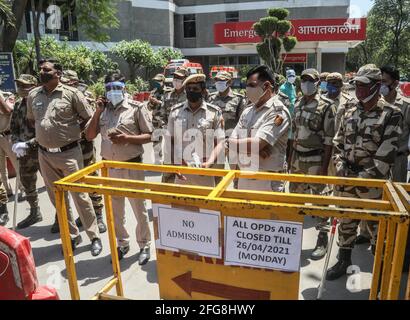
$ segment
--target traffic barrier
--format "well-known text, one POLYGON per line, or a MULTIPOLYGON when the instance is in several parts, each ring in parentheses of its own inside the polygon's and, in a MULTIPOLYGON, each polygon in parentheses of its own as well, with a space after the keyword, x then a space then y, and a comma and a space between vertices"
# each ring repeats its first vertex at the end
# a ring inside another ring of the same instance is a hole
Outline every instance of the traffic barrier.
POLYGON ((124 297, 120 268, 117 251, 111 200, 112 196, 147 199, 152 200, 154 215, 154 233, 156 241, 158 280, 161 299, 297 299, 299 294, 300 260, 303 220, 305 216, 358 219, 379 222, 378 234, 373 269, 373 276, 369 299, 398 299, 405 244, 409 225, 409 215, 403 202, 408 202, 409 196, 402 188, 388 181, 380 180, 327 177, 195 168, 102 161, 55 182, 56 205, 65 260, 72 299, 80 299, 73 254, 69 234, 64 195, 66 191, 77 192, 98 193, 104 195, 113 273, 113 277, 92 299, 109 299, 108 293, 115 287, 118 298, 124 297), (248 179, 296 182, 379 188, 383 191, 383 198, 379 200, 244 190, 227 190, 234 179, 248 179), (172 184, 111 178, 108 174, 110 168, 168 173, 195 174, 223 178, 215 188, 172 184), (95 177, 88 174, 101 170, 102 176, 95 177))

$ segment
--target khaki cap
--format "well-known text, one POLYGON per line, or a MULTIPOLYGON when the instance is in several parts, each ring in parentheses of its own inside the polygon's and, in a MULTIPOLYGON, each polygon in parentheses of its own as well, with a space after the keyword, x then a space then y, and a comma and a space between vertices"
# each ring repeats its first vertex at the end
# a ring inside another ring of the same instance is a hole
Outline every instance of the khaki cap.
POLYGON ((331 73, 327 76, 326 81, 331 81, 333 80, 338 81, 342 81, 343 83, 343 77, 340 73, 334 72, 335 73, 331 73))
POLYGON ((183 84, 183 86, 185 86, 192 83, 192 84, 197 83, 204 83, 206 80, 206 76, 203 74, 193 74, 195 75, 190 75, 190 76, 186 78, 183 84))
POLYGON ((381 71, 376 65, 372 64, 368 64, 366 65, 361 67, 354 78, 353 79, 354 82, 358 81, 359 82, 365 83, 367 84, 372 82, 373 81, 381 81, 382 79, 382 75, 381 71))
POLYGON ((163 82, 165 81, 165 76, 162 74, 157 74, 153 79, 153 80, 163 82))
POLYGON ((310 68, 311 69, 307 69, 302 72, 301 77, 305 76, 305 75, 310 77, 311 78, 316 81, 320 80, 320 76, 318 71, 316 69, 310 68))
POLYGON ((218 79, 224 81, 224 80, 228 81, 232 79, 232 77, 231 73, 230 73, 226 71, 222 70, 223 71, 219 71, 214 78, 215 80, 218 79))
POLYGON ((327 77, 330 73, 328 72, 322 72, 320 75, 320 79, 326 79, 327 77))
POLYGON ((177 69, 174 73, 174 75, 177 75, 181 77, 188 77, 189 75, 189 73, 187 69, 183 67, 181 67, 177 69))
POLYGON ((78 75, 76 71, 72 70, 65 70, 60 80, 62 81, 60 82, 66 83, 70 81, 79 81, 78 75))
POLYGON ((26 84, 37 85, 38 83, 37 79, 33 76, 28 74, 22 74, 14 81, 19 83, 26 84))

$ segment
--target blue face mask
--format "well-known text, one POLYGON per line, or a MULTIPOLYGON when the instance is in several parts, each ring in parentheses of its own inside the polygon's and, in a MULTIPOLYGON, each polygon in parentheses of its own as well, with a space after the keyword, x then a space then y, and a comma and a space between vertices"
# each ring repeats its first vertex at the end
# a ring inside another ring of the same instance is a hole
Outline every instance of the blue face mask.
POLYGON ((162 88, 162 84, 159 82, 153 82, 153 88, 156 89, 161 89, 162 88))
POLYGON ((339 88, 338 88, 331 84, 327 84, 327 88, 326 88, 328 92, 329 95, 332 96, 336 96, 340 93, 339 88))
POLYGON ((323 91, 327 91, 327 87, 328 83, 326 82, 321 82, 320 85, 320 89, 323 91))

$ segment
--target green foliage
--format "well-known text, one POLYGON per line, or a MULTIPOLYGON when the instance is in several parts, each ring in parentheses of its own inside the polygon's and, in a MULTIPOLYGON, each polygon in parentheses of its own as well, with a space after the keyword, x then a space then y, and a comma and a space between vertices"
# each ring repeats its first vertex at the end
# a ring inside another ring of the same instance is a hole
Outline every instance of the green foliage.
POLYGON ((99 78, 98 81, 89 86, 87 90, 89 91, 96 97, 104 96, 105 92, 105 89, 104 78, 99 78))
POLYGON ((0 27, 3 26, 14 26, 15 22, 15 18, 12 11, 10 1, 4 0, 0 0, 0 27))
POLYGON ((168 62, 169 61, 175 59, 182 59, 184 56, 181 50, 167 47, 163 47, 165 48, 160 48, 157 52, 160 56, 168 62))
POLYGON ((132 95, 133 95, 136 93, 147 91, 149 90, 149 83, 140 77, 138 77, 133 81, 127 81, 126 84, 127 92, 132 95))
POLYGON ((117 29, 119 26, 119 21, 117 17, 117 8, 116 8, 118 0, 95 0, 91 1, 85 0, 70 0, 62 6, 62 11, 64 15, 71 11, 72 6, 76 8, 76 15, 78 28, 90 39, 94 41, 101 42, 109 41, 110 37, 107 33, 107 29, 117 29))
POLYGON ((289 12, 287 9, 281 8, 270 8, 272 9, 268 9, 267 12, 269 16, 278 18, 278 20, 284 20, 289 16, 289 12))
POLYGON ((261 18, 258 22, 253 25, 253 28, 258 35, 263 39, 257 46, 257 51, 259 55, 271 69, 274 73, 281 73, 281 70, 283 62, 281 58, 281 52, 283 48, 287 52, 293 50, 297 43, 297 38, 288 36, 287 35, 292 26, 291 22, 285 19, 289 16, 289 10, 277 8, 267 9, 268 17, 261 18))
MULTIPOLYGON (((75 46, 70 46, 67 41, 59 42, 51 37, 44 37, 40 42, 41 51, 43 57, 53 57, 60 61, 64 69, 71 69, 77 72, 79 76, 79 78, 87 82, 101 77, 110 71, 117 69, 118 65, 111 60, 102 52, 89 49, 83 45, 75 46)), ((14 51, 14 57, 17 70, 19 74, 26 72, 32 73, 36 68, 33 64, 33 59, 35 54, 34 49, 34 41, 21 40, 23 41, 17 41, 14 51)))

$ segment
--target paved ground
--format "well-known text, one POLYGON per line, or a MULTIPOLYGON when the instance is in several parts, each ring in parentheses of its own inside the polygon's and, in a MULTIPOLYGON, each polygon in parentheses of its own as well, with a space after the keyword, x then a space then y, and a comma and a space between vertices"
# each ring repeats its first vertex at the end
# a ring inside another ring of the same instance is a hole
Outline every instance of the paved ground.
MULTIPOLYGON (((42 222, 20 232, 21 234, 30 238, 37 269, 38 280, 42 284, 48 284, 57 288, 61 299, 70 299, 70 295, 67 281, 64 261, 62 256, 59 235, 50 234, 50 228, 54 220, 54 209, 50 202, 42 180, 39 175, 40 204, 44 219, 42 222)), ((112 275, 107 234, 102 237, 104 249, 102 254, 96 258, 92 257, 89 251, 89 241, 83 231, 83 242, 75 253, 77 273, 81 297, 86 300, 92 296, 105 285, 112 275)), ((122 276, 125 289, 125 295, 130 298, 137 299, 159 299, 157 279, 155 249, 151 249, 152 259, 148 264, 142 267, 138 266, 136 254, 138 250, 133 232, 131 232, 131 251, 121 263, 122 276)), ((317 232, 314 228, 314 218, 306 217, 304 226, 303 243, 303 248, 301 260, 301 274, 299 298, 308 300, 316 299, 317 289, 320 282, 324 260, 318 261, 309 260, 309 256, 315 244, 317 232)), ((361 272, 360 282, 362 291, 353 293, 346 289, 347 278, 345 277, 333 282, 328 282, 326 288, 323 299, 350 299, 359 300, 368 298, 371 280, 373 257, 367 245, 360 245, 353 251, 353 262, 359 265, 361 272)), ((28 214, 28 206, 26 202, 20 202, 18 213, 18 222, 28 214)), ((127 222, 130 227, 129 230, 134 230, 136 222, 132 214, 131 208, 127 202, 127 222)), ((152 148, 149 144, 146 150, 145 162, 152 162, 152 148)), ((334 244, 330 265, 333 265, 336 261, 337 246, 334 244)), ((156 174, 148 177, 149 181, 160 181, 160 177, 156 174)), ((13 212, 13 203, 9 202, 8 206, 9 212, 13 212)), ((151 202, 147 201, 148 208, 151 209, 151 202)), ((14 185, 15 179, 10 181, 14 185)), ((8 227, 12 226, 10 221, 8 227)), ((152 222, 150 226, 152 231, 152 222)))

